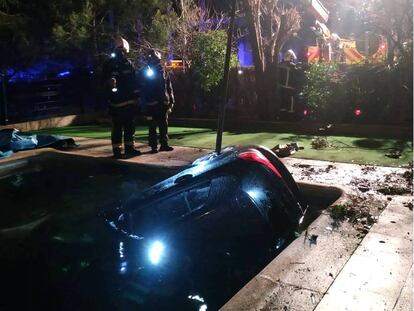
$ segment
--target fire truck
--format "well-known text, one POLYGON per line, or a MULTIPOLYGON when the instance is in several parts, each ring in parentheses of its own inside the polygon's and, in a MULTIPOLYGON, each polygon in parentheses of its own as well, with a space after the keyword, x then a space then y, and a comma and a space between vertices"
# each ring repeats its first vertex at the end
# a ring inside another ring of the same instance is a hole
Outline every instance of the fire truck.
POLYGON ((356 38, 342 38, 328 28, 326 24, 328 22, 329 12, 319 0, 307 0, 307 11, 315 18, 315 24, 311 28, 316 36, 315 44, 307 47, 306 59, 308 63, 321 62, 333 62, 349 64, 374 63, 379 63, 385 61, 387 52, 387 44, 384 37, 372 32, 365 32, 356 38))

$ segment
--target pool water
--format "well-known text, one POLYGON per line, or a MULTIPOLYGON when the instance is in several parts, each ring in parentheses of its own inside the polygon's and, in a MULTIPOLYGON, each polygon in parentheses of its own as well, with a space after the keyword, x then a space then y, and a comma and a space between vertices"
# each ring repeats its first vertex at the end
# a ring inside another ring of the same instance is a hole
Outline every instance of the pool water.
POLYGON ((114 164, 113 162, 61 155, 46 155, 39 158, 31 158, 0 166, 0 273, 3 284, 3 291, 0 303, 0 310, 42 309, 49 310, 67 309, 73 310, 80 309, 79 305, 75 305, 66 297, 79 296, 82 291, 88 290, 90 302, 82 302, 82 309, 114 309, 109 302, 114 294, 105 292, 108 288, 95 285, 102 275, 110 280, 112 276, 101 270, 106 264, 101 262, 113 256, 102 244, 110 238, 99 214, 106 209, 124 204, 124 198, 131 199, 146 188, 172 175, 172 171, 135 165, 114 164), (82 285, 75 279, 82 275, 82 285), (61 293, 68 292, 67 296, 61 293))
POLYGON ((114 165, 104 161, 95 161, 88 159, 59 156, 61 157, 46 157, 40 160, 34 160, 27 162, 22 165, 16 164, 19 169, 0 178, 0 196, 1 200, 0 217, 0 228, 10 228, 30 223, 46 215, 63 216, 70 219, 95 214, 105 207, 141 191, 163 179, 168 175, 165 170, 155 168, 151 169, 141 166, 114 165))

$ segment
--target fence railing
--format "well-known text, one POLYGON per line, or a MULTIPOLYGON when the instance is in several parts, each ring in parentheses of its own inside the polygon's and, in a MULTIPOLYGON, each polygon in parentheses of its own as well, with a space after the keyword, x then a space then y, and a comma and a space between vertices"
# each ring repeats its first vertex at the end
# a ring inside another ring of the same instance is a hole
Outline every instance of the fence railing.
POLYGON ((8 123, 13 123, 38 120, 48 118, 73 114, 79 114, 88 111, 95 111, 95 92, 91 89, 92 83, 92 78, 88 80, 82 81, 72 78, 60 79, 27 82, 11 83, 7 85, 6 93, 7 105, 7 115, 8 123))

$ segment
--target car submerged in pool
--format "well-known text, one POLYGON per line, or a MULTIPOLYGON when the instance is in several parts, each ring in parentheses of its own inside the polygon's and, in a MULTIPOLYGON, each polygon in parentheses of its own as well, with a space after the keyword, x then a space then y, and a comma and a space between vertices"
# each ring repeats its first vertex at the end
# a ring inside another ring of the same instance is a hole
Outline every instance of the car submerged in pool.
POLYGON ((122 240, 122 254, 119 265, 120 272, 134 275, 134 280, 144 291, 140 296, 139 302, 132 303, 136 308, 144 310, 217 310, 249 280, 257 274, 294 236, 304 216, 304 211, 297 185, 288 171, 275 154, 269 149, 259 146, 228 147, 219 155, 213 153, 196 160, 191 167, 157 184, 143 192, 140 197, 125 203, 115 211, 107 214, 108 223, 119 232, 122 240))
POLYGON ((7 253, 7 248, 3 250, 2 258, 11 258, 9 262, 3 262, 4 273, 5 296, 0 303, 0 309, 87 310, 195 310, 199 311, 217 310, 273 259, 293 238, 306 212, 297 185, 284 165, 271 150, 260 146, 227 147, 219 155, 212 153, 197 160, 187 169, 121 201, 104 209, 98 218, 92 215, 80 221, 76 218, 66 226, 69 232, 78 232, 79 239, 61 238, 55 234, 56 229, 49 225, 37 230, 36 235, 29 238, 30 243, 13 244, 13 250, 19 250, 25 259, 7 253))

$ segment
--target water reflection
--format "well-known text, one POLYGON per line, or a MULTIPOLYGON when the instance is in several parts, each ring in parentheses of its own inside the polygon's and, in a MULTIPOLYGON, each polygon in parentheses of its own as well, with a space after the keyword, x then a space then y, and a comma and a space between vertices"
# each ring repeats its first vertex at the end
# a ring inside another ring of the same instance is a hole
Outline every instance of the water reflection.
POLYGON ((199 307, 199 311, 207 311, 207 304, 205 302, 204 298, 198 295, 189 295, 188 298, 189 299, 193 301, 199 302, 202 303, 199 307))
POLYGON ((164 255, 165 247, 163 243, 159 241, 155 241, 150 247, 149 249, 149 253, 148 255, 151 263, 155 265, 158 265, 164 255))
POLYGON ((121 261, 120 266, 120 272, 121 274, 125 274, 127 271, 127 267, 128 263, 125 261, 121 261))
POLYGON ((119 244, 119 254, 120 258, 124 258, 124 243, 121 241, 119 244))

